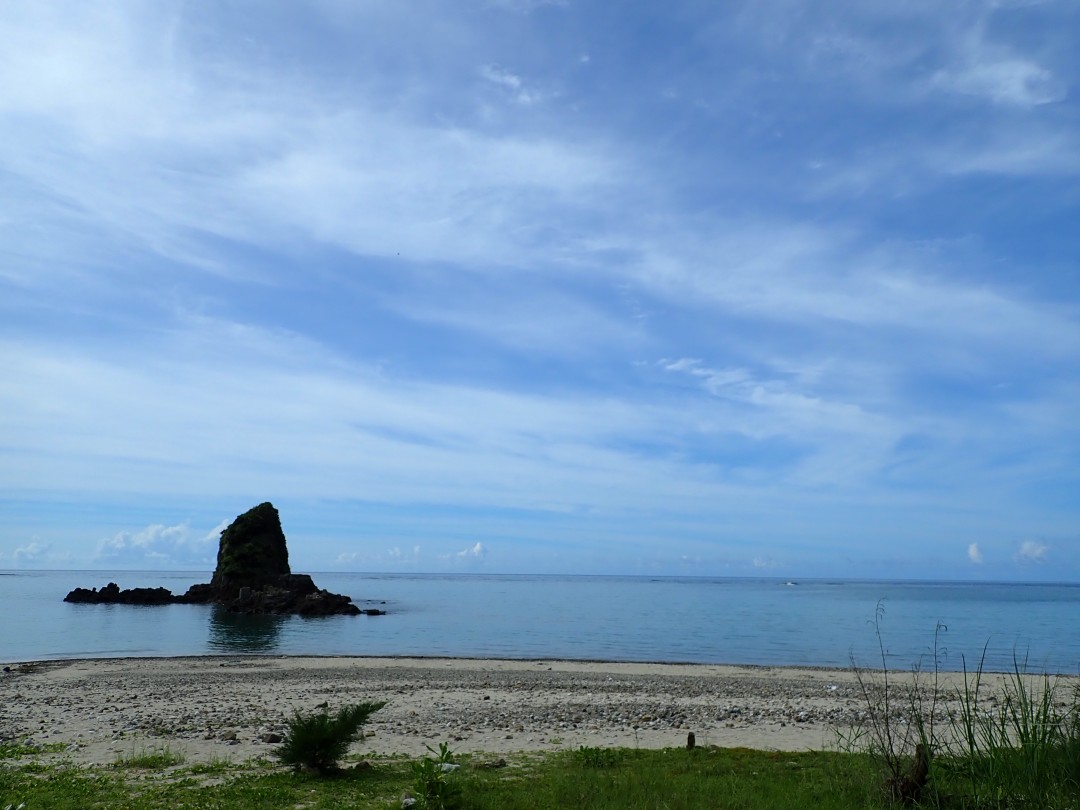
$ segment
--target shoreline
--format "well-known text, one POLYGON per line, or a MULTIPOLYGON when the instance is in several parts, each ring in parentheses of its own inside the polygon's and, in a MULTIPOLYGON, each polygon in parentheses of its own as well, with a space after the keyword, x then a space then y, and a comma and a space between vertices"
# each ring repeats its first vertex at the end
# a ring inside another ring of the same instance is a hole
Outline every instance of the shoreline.
MULTIPOLYGON (((0 676, 0 738, 65 744, 64 752, 46 757, 83 764, 113 764, 118 758, 165 747, 182 755, 187 763, 226 760, 237 762, 271 754, 292 715, 369 700, 389 701, 365 727, 367 735, 350 750, 357 753, 418 756, 446 741, 455 752, 492 755, 594 746, 659 748, 684 746, 691 731, 699 744, 790 751, 834 748, 837 727, 850 726, 865 706, 854 670, 739 665, 460 658, 223 655, 174 657, 68 659, 27 662, 0 676)), ((963 682, 959 673, 940 673, 938 686, 947 692, 963 682)), ((984 684, 991 689, 1004 675, 984 673, 984 684)), ((895 684, 910 683, 911 672, 898 672, 895 684)), ((1061 683, 1080 684, 1076 677, 1052 676, 1061 683)))
MULTIPOLYGON (((125 662, 225 660, 237 659, 254 660, 402 661, 471 662, 528 663, 539 662, 572 665, 609 666, 735 669, 739 670, 838 673, 852 672, 856 669, 851 665, 840 666, 807 664, 715 662, 667 660, 630 660, 595 658, 523 657, 508 658, 464 655, 373 654, 369 655, 334 653, 211 652, 205 653, 166 655, 113 655, 91 656, 78 655, 54 658, 16 658, 0 660, 0 666, 15 668, 102 662, 125 662)), ((1067 681, 1080 681, 1080 673, 1032 670, 1021 672, 1026 677, 1035 676, 1067 681)), ((981 671, 984 677, 1006 677, 1015 674, 1014 669, 992 669, 984 667, 981 671)), ((941 668, 938 673, 941 678, 952 679, 963 676, 965 670, 941 668)), ((890 676, 912 674, 909 666, 888 669, 890 676)), ((857 666, 862 672, 881 673, 882 668, 874 666, 857 666)), ((921 670, 922 676, 933 675, 932 670, 921 670)), ((976 668, 966 670, 972 676, 976 668)))
POLYGON ((422 661, 526 663, 534 662, 612 666, 734 668, 752 670, 766 670, 779 669, 801 671, 844 672, 852 668, 822 665, 709 662, 670 660, 629 660, 594 658, 522 657, 509 658, 462 655, 375 654, 371 655, 299 653, 260 653, 215 652, 200 654, 156 655, 113 655, 91 656, 77 655, 69 657, 26 659, 9 659, 0 663, 7 666, 41 666, 109 661, 113 662, 132 661, 185 661, 239 659, 265 660, 422 661))

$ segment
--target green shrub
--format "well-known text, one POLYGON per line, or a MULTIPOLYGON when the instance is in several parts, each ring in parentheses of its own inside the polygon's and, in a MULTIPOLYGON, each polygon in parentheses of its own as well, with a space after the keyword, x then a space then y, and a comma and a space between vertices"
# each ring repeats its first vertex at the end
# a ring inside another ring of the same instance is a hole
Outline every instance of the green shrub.
POLYGON ((414 806, 420 810, 453 810, 461 806, 462 788, 453 778, 452 774, 458 768, 453 762, 453 753, 446 742, 440 744, 438 752, 426 745, 427 750, 435 756, 426 756, 412 764, 414 798, 416 802, 414 806))
POLYGON ((363 725, 371 715, 386 705, 386 701, 374 701, 343 707, 333 716, 325 709, 318 713, 305 715, 297 712, 290 723, 282 745, 273 752, 279 760, 298 769, 302 769, 318 773, 327 773, 336 770, 338 761, 344 756, 350 745, 358 736, 363 725))

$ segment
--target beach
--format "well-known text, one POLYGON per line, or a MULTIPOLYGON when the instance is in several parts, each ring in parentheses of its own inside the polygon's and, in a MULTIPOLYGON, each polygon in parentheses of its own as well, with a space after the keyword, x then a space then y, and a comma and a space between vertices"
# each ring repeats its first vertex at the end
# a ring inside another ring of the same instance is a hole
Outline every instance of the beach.
MULTIPOLYGON (((691 731, 699 744, 790 751, 835 748, 837 727, 848 727, 866 706, 852 670, 664 664, 466 659, 302 657, 193 657, 54 661, 14 665, 0 677, 0 738, 65 744, 57 757, 83 764, 109 764, 122 757, 166 747, 191 762, 228 760, 238 762, 270 753, 295 711, 307 712, 370 700, 387 700, 387 706, 375 714, 353 749, 357 753, 419 755, 445 741, 457 752, 497 754, 595 746, 659 748, 685 745, 691 731)), ((960 683, 958 674, 944 674, 941 687, 947 691, 960 683)), ((910 683, 910 674, 897 673, 898 683, 910 683)))

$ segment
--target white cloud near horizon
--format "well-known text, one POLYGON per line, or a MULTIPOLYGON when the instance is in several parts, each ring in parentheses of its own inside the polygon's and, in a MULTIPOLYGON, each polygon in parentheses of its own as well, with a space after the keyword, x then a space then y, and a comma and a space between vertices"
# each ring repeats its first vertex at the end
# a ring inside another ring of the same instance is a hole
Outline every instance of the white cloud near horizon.
POLYGON ((459 551, 456 556, 463 559, 468 558, 481 559, 487 555, 487 548, 480 542, 478 542, 471 547, 459 551))
POLYGON ((967 554, 968 558, 974 565, 981 565, 984 561, 982 551, 977 543, 972 543, 968 545, 967 554))
POLYGON ((1016 561, 1021 564, 1042 563, 1045 559, 1050 549, 1046 543, 1034 540, 1025 540, 1020 545, 1015 556, 1016 561))
POLYGON ((44 542, 37 538, 33 538, 27 544, 15 548, 10 555, 13 566, 17 568, 28 565, 38 565, 48 563, 54 564, 58 561, 53 552, 53 544, 44 542))
POLYGON ((185 524, 167 526, 155 523, 135 532, 124 531, 98 541, 93 558, 93 564, 123 567, 144 566, 158 568, 171 566, 184 567, 212 568, 215 562, 220 534, 230 521, 224 521, 209 532, 200 532, 185 524))

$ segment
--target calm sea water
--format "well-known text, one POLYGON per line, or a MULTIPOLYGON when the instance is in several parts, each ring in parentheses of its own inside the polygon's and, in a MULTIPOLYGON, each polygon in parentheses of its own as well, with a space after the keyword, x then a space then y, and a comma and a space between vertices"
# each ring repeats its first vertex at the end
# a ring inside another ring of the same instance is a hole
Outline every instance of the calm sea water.
POLYGON ((387 616, 310 619, 295 617, 238 617, 209 606, 177 605, 151 607, 68 605, 61 598, 75 586, 99 587, 113 580, 123 588, 164 586, 177 593, 210 577, 208 572, 45 572, 0 571, 0 657, 6 662, 64 658, 163 656, 249 653, 268 654, 546 658, 847 667, 853 655, 863 665, 881 665, 873 621, 878 604, 884 607, 881 631, 890 667, 932 666, 936 626, 940 662, 947 670, 976 665, 985 650, 986 669, 1011 670, 1015 657, 1034 671, 1080 674, 1080 585, 993 584, 812 580, 793 583, 770 579, 454 575, 312 574, 318 586, 350 595, 360 607, 376 606, 390 611, 387 616))

